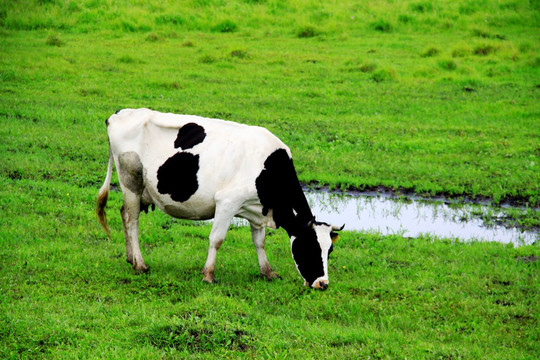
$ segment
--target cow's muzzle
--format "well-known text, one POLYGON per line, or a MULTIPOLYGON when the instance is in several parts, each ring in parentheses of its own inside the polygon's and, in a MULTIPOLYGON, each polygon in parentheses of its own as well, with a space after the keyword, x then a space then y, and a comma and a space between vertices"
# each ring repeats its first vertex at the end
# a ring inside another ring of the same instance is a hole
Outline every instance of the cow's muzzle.
POLYGON ((322 291, 326 290, 328 287, 328 280, 317 280, 313 286, 313 288, 314 288, 318 289, 322 291))

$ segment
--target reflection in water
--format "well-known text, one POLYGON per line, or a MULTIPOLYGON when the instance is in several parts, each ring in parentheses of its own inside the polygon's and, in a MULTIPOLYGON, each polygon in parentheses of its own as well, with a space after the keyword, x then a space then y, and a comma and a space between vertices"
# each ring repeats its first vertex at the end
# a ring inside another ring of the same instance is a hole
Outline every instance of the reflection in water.
MULTIPOLYGON (((355 196, 338 194, 325 191, 313 191, 304 189, 305 193, 313 213, 318 221, 322 221, 339 226, 345 223, 345 230, 355 230, 385 235, 396 234, 406 237, 417 237, 424 234, 441 238, 454 239, 469 241, 495 241, 503 243, 512 243, 516 245, 525 245, 540 241, 539 231, 526 231, 513 227, 508 228, 500 225, 486 225, 479 215, 484 213, 497 217, 504 217, 503 213, 495 207, 484 205, 474 205, 470 204, 453 206, 439 202, 420 200, 409 200, 405 201, 382 196, 366 195, 355 196)), ((250 224, 245 220, 236 217, 232 223, 237 226, 245 226, 250 224)))
POLYGON ((491 212, 496 215, 500 212, 495 208, 482 205, 465 205, 458 207, 452 207, 446 204, 421 201, 411 201, 405 202, 385 197, 373 196, 352 196, 340 195, 327 192, 317 192, 307 191, 306 195, 314 214, 318 220, 338 225, 345 223, 348 230, 356 230, 386 234, 397 234, 407 237, 417 237, 422 234, 427 234, 443 238, 455 238, 463 240, 495 241, 519 245, 532 243, 538 239, 539 233, 532 231, 522 231, 516 228, 507 228, 495 225, 487 227, 480 218, 471 218, 471 212, 491 212))

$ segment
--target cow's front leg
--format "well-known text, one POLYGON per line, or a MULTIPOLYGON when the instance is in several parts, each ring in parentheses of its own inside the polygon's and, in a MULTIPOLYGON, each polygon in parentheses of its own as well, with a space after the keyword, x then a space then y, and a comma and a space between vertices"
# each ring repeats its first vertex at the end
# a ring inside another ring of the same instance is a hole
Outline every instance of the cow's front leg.
POLYGON ((140 250, 138 238, 140 206, 140 196, 139 196, 128 191, 124 191, 124 202, 121 210, 121 214, 125 238, 127 260, 137 272, 146 272, 147 268, 142 257, 140 250))
POLYGON ((272 280, 279 277, 272 269, 267 259, 264 247, 265 245, 265 228, 256 226, 252 224, 251 225, 252 239, 255 246, 258 258, 259 266, 261 275, 265 276, 268 281, 272 280))
POLYGON ((209 283, 215 283, 215 277, 214 273, 215 267, 215 263, 217 252, 224 240, 226 233, 228 229, 229 223, 224 223, 216 218, 213 225, 209 239, 209 247, 207 259, 204 267, 201 273, 204 275, 203 280, 209 283))
POLYGON ((232 219, 236 213, 238 206, 235 202, 229 199, 234 199, 234 193, 220 193, 216 195, 216 209, 212 229, 209 238, 209 247, 207 259, 204 267, 201 273, 204 275, 203 280, 209 283, 216 283, 214 272, 215 268, 215 263, 217 252, 224 240, 229 226, 232 219))

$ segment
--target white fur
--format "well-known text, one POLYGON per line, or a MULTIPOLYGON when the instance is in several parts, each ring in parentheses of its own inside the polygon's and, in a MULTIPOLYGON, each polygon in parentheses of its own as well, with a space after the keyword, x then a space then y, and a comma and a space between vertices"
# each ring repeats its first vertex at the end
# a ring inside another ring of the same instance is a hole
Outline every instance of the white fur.
POLYGON ((321 255, 323 263, 324 275, 316 279, 311 286, 314 287, 321 281, 325 280, 328 284, 328 254, 329 250, 332 245, 332 241, 330 237, 331 226, 323 225, 315 225, 314 228, 317 236, 317 240, 321 248, 321 255))

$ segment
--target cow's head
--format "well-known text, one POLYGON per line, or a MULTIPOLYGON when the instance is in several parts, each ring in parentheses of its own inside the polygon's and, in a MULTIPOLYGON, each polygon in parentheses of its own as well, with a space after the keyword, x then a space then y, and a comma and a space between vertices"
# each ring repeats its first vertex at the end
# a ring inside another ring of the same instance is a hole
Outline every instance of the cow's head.
POLYGON ((329 255, 333 250, 333 244, 337 239, 338 235, 335 231, 343 230, 344 224, 341 228, 321 222, 316 222, 314 218, 308 224, 297 231, 296 234, 291 236, 291 246, 293 259, 299 272, 304 279, 307 286, 324 290, 328 287, 329 278, 328 277, 328 263, 329 255))

